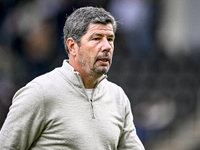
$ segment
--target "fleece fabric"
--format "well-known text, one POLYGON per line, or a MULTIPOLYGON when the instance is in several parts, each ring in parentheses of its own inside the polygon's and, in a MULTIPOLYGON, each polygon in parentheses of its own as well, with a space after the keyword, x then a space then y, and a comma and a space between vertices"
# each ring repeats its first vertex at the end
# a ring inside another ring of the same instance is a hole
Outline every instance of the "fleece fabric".
POLYGON ((30 82, 16 93, 13 98, 13 102, 11 106, 7 117, 0 133, 0 150, 25 150, 29 149, 34 150, 144 150, 144 148, 136 133, 135 127, 133 123, 133 118, 129 100, 124 92, 122 88, 113 83, 109 82, 104 74, 99 80, 94 90, 91 101, 88 97, 79 73, 73 70, 66 60, 64 59, 62 67, 57 68, 50 72, 36 78, 30 82))

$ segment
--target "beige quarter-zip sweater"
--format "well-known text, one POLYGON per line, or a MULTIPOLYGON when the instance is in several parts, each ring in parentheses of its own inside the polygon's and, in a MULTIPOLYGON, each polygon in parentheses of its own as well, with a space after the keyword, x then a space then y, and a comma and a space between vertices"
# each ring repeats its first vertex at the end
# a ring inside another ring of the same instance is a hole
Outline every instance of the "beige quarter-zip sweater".
POLYGON ((25 150, 29 149, 34 150, 143 150, 144 148, 136 133, 136 132, 133 122, 133 118, 129 101, 122 89, 118 86, 108 81, 105 75, 102 76, 96 86, 91 101, 88 97, 81 78, 78 72, 75 72, 71 66, 64 60, 62 67, 54 69, 54 70, 35 79, 22 88, 14 95, 13 102, 11 106, 7 117, 0 133, 0 150, 25 150))

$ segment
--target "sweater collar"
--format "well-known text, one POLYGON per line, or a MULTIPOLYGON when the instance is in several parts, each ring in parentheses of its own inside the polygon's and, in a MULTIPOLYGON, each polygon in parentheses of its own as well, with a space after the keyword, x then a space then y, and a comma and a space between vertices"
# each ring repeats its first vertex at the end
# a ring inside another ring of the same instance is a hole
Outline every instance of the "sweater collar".
MULTIPOLYGON (((68 63, 70 61, 66 59, 63 61, 63 64, 61 68, 61 71, 62 73, 65 78, 66 79, 70 82, 76 86, 80 87, 84 87, 82 79, 79 73, 80 72, 75 71, 73 67, 68 63)), ((96 83, 96 87, 103 79, 107 78, 107 75, 102 75, 98 80, 97 85, 96 83)))

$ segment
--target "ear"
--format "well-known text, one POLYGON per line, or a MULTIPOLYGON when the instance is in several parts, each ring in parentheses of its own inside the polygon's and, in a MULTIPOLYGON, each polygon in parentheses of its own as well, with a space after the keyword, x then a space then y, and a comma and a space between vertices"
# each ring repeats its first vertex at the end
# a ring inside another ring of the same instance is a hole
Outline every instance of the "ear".
POLYGON ((68 38, 66 42, 67 44, 70 55, 71 55, 75 56, 76 54, 76 43, 73 38, 68 38))

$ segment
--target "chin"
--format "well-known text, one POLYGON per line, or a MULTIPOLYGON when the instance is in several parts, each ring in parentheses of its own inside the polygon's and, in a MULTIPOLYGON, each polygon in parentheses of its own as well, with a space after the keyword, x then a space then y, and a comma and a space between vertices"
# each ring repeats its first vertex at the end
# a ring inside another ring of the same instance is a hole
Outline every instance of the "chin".
POLYGON ((94 72, 95 72, 100 75, 106 74, 109 70, 110 66, 95 66, 94 68, 94 72))
POLYGON ((99 74, 106 74, 108 72, 109 68, 105 68, 107 69, 101 69, 95 71, 99 74))

